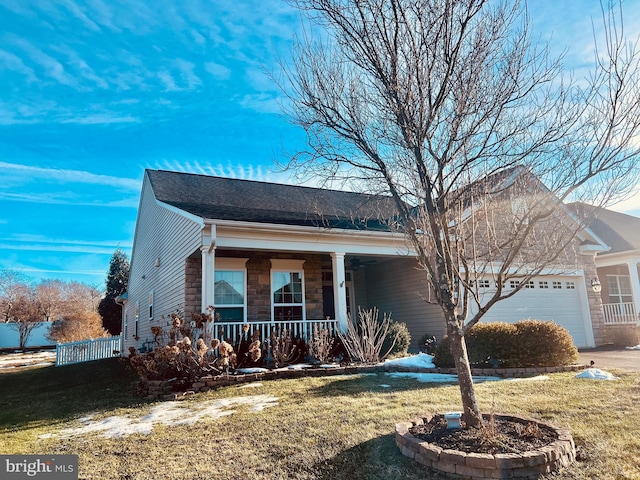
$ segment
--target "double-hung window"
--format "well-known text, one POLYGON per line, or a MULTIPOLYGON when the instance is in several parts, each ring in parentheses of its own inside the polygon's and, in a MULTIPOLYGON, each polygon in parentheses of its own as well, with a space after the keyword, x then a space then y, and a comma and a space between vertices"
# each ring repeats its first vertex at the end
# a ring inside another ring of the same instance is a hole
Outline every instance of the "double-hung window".
POLYGON ((279 321, 305 320, 304 283, 304 275, 303 266, 304 260, 284 260, 272 259, 271 280, 272 308, 272 320, 279 321))
POLYGON ((633 303, 633 296, 631 286, 630 277, 623 275, 607 275, 607 279, 609 298, 609 303, 621 304, 626 303, 633 303))
POLYGON ((228 322, 246 322, 246 258, 217 258, 215 262, 214 287, 214 305, 216 314, 220 314, 220 320, 228 322))

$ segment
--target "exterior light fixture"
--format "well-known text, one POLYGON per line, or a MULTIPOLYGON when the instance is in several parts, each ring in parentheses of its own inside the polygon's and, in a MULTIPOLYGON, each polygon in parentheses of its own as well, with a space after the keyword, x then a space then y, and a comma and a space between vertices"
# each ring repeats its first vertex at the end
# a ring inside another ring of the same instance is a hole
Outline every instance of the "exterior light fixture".
POLYGON ((596 293, 600 293, 602 289, 602 285, 598 278, 596 277, 591 280, 591 286, 594 292, 596 293))

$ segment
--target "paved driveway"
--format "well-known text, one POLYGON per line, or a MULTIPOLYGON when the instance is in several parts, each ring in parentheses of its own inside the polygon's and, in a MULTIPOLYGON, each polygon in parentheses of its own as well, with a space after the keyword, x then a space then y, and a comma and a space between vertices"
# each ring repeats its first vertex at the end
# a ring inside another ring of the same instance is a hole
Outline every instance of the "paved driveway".
POLYGON ((640 371, 640 350, 631 350, 609 347, 601 347, 593 349, 581 349, 579 352, 579 364, 584 365, 589 365, 591 360, 595 362, 593 367, 601 369, 619 369, 635 371, 640 371))

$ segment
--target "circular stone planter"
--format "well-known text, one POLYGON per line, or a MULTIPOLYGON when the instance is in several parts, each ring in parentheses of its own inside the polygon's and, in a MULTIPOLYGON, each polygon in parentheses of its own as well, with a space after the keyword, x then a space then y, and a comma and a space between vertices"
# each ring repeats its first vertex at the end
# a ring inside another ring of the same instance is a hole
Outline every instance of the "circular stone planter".
POLYGON ((413 459, 423 465, 444 473, 450 478, 473 479, 491 479, 518 478, 537 479, 542 474, 546 474, 567 466, 575 460, 576 454, 574 441, 568 429, 560 428, 536 419, 509 415, 496 415, 494 417, 526 424, 533 422, 556 433, 557 439, 546 446, 519 454, 512 453, 498 454, 467 453, 455 450, 444 450, 436 445, 413 436, 409 431, 411 427, 430 421, 432 416, 427 415, 409 422, 396 423, 395 432, 396 443, 403 455, 413 459))

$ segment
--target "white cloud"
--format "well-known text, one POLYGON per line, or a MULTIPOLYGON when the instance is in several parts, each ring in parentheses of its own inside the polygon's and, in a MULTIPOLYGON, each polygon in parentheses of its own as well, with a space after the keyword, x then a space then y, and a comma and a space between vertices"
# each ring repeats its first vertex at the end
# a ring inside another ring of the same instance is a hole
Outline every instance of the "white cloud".
POLYGON ((225 164, 220 163, 216 164, 204 163, 197 161, 165 160, 155 164, 153 168, 157 169, 222 177, 229 178, 260 181, 276 183, 291 184, 295 184, 294 180, 289 172, 274 172, 266 166, 261 164, 233 164, 229 163, 225 164))
POLYGON ((129 115, 120 115, 116 113, 101 113, 97 114, 92 114, 84 116, 81 115, 68 117, 60 120, 60 124, 73 124, 96 125, 121 124, 124 123, 140 123, 140 119, 129 115))
POLYGON ((131 241, 105 240, 100 241, 88 240, 67 239, 53 238, 46 236, 34 234, 14 234, 13 236, 9 237, 0 238, 0 241, 8 242, 34 242, 46 244, 63 245, 91 246, 96 247, 107 247, 115 249, 119 247, 124 248, 131 248, 132 244, 131 241))
POLYGON ((17 72, 21 74, 25 77, 28 82, 35 82, 38 80, 35 74, 33 69, 25 65, 22 59, 13 53, 5 50, 0 49, 0 62, 4 67, 6 69, 11 70, 17 72))
POLYGON ((205 70, 209 73, 216 79, 221 80, 225 80, 229 79, 231 74, 231 70, 227 67, 221 64, 213 62, 206 62, 204 65, 205 70))
POLYGON ((0 161, 0 169, 27 173, 31 178, 36 177, 56 180, 65 183, 98 184, 135 191, 137 192, 140 188, 140 180, 92 173, 87 171, 64 169, 58 169, 46 168, 28 165, 17 164, 0 161))
POLYGON ((83 253, 92 254, 111 255, 117 247, 117 245, 110 247, 104 247, 81 245, 44 244, 32 243, 0 243, 0 250, 23 251, 51 252, 66 253, 83 253))

